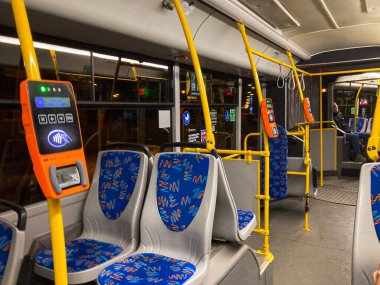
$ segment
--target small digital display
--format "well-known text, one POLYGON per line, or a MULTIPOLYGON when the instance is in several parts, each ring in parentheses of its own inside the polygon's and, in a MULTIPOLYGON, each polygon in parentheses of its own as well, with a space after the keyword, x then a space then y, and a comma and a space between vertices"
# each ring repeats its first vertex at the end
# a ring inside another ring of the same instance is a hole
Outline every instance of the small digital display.
POLYGON ((267 100, 266 103, 267 101, 267 108, 270 109, 272 108, 272 104, 271 100, 267 100))
POLYGON ((71 100, 67 97, 35 97, 35 103, 37 108, 68 108, 71 106, 70 101, 71 100))

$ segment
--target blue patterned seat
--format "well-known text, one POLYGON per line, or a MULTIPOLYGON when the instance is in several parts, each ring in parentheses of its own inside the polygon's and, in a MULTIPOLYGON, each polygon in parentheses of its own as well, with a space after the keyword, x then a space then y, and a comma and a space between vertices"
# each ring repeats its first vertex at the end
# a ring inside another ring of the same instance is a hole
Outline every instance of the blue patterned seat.
POLYGON ((380 165, 379 165, 372 167, 371 176, 371 199, 372 215, 375 228, 377 236, 380 242, 380 165))
POLYGON ((279 199, 287 197, 287 190, 288 152, 288 139, 286 131, 281 125, 276 125, 279 133, 277 138, 269 138, 270 162, 270 194, 271 198, 275 198, 279 199))
POLYGON ((22 262, 24 258, 25 233, 27 214, 24 208, 12 202, 0 199, 0 204, 1 206, 14 211, 18 214, 18 219, 17 226, 4 219, 0 219, 0 285, 13 285, 20 284, 19 275, 22 262))
MULTIPOLYGON (((358 132, 362 133, 366 131, 367 123, 368 120, 367 119, 363 117, 359 117, 358 119, 357 117, 357 127, 355 131, 353 132, 358 132)), ((349 121, 349 125, 352 131, 353 129, 354 131, 354 118, 350 118, 349 121)))
MULTIPOLYGON (((122 251, 121 247, 91 239, 77 239, 66 243, 66 248, 67 270, 69 273, 74 272, 78 272, 86 270, 97 266, 119 255, 122 251)), ((51 249, 46 249, 39 253, 35 259, 36 264, 53 270, 53 258, 51 249)))
POLYGON ((369 284, 369 280, 372 280, 372 275, 374 271, 378 269, 380 250, 380 163, 368 163, 362 165, 360 176, 360 182, 358 192, 358 198, 356 210, 353 246, 352 277, 352 284, 369 284))
POLYGON ((241 209, 238 208, 237 211, 238 215, 238 219, 239 227, 238 225, 239 231, 240 231, 247 227, 251 222, 254 222, 256 218, 254 214, 250 211, 245 211, 241 209))
POLYGON ((217 171, 216 159, 210 155, 187 153, 163 153, 157 155, 154 164, 148 192, 144 206, 141 223, 141 241, 140 246, 136 253, 105 268, 98 276, 98 284, 106 285, 137 284, 170 284, 174 285, 183 284, 192 284, 193 280, 199 284, 206 274, 207 264, 210 254, 212 225, 216 199, 217 171))
MULTIPOLYGON (((69 283, 74 284, 90 282, 96 279, 99 272, 115 259, 121 259, 135 250, 138 244, 139 222, 143 200, 145 196, 148 167, 148 159, 146 155, 140 152, 128 151, 104 151, 99 153, 93 181, 87 197, 83 217, 84 230, 80 237, 66 243, 66 249, 69 283)), ((44 277, 50 279, 54 278, 52 249, 45 249, 38 254, 35 260, 35 272, 44 277)))
POLYGON ((0 242, 1 240, 0 247, 0 281, 2 280, 4 275, 8 260, 12 238, 13 232, 12 234, 12 229, 10 225, 0 221, 0 242))
POLYGON ((156 254, 149 254, 139 254, 131 256, 121 261, 110 266, 99 275, 98 280, 99 284, 145 284, 168 285, 179 285, 184 283, 193 275, 197 268, 192 264, 188 262, 156 254))

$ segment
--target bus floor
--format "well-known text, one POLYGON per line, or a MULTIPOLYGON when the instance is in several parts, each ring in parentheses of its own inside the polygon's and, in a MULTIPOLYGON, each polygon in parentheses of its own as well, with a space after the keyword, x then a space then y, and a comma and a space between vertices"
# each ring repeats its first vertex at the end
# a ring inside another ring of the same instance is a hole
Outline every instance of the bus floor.
MULTIPOLYGON (((303 285, 336 284, 342 285, 351 284, 351 268, 353 235, 355 212, 355 206, 331 203, 315 199, 311 199, 310 213, 309 218, 311 231, 307 232, 303 231, 304 219, 303 211, 304 205, 302 198, 291 198, 272 202, 270 214, 270 249, 274 256, 274 264, 273 279, 274 285, 283 285, 298 284, 303 285)), ((255 234, 246 241, 254 248, 261 248, 262 238, 255 234)))

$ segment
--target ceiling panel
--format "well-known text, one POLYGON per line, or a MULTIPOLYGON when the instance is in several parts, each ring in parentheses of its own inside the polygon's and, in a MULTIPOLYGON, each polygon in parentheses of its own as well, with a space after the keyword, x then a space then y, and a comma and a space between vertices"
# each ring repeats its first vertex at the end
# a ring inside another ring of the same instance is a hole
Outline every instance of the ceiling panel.
POLYGON ((285 38, 299 46, 302 49, 311 54, 321 53, 325 51, 357 47, 374 46, 380 45, 380 0, 305 0, 301 1, 297 0, 239 0, 261 17, 282 31, 285 38), (292 21, 273 1, 279 1, 295 19, 299 22, 299 26, 295 25, 292 21))
POLYGON ((293 27, 297 27, 298 23, 297 18, 296 20, 292 14, 285 8, 279 0, 270 0, 266 1, 258 0, 238 0, 240 2, 254 12, 272 26, 272 27, 280 29, 287 29, 293 27))
POLYGON ((342 28, 338 29, 333 29, 305 34, 300 35, 292 39, 293 42, 313 54, 319 53, 325 51, 340 49, 355 48, 367 46, 380 46, 380 38, 379 34, 380 28, 380 23, 372 24, 342 28))

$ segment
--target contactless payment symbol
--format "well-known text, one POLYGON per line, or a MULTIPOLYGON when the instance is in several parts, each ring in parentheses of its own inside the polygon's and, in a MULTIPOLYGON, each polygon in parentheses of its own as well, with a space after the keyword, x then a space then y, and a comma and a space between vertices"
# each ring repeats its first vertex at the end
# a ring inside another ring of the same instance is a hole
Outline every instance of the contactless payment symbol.
POLYGON ((227 123, 230 119, 230 113, 227 109, 227 111, 225 111, 225 121, 227 121, 227 123))
POLYGON ((65 131, 61 130, 54 130, 49 133, 47 138, 50 145, 56 148, 60 148, 72 142, 72 140, 71 138, 65 131))
POLYGON ((183 124, 187 126, 188 124, 189 126, 190 120, 190 113, 187 111, 186 110, 183 114, 182 120, 183 118, 183 124))

